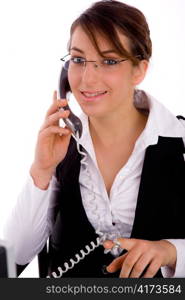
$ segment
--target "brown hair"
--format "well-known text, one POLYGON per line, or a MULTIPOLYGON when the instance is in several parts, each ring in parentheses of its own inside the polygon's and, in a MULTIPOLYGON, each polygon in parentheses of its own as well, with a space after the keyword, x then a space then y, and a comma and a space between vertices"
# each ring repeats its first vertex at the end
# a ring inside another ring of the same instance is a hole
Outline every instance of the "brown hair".
MULTIPOLYGON (((100 49, 97 42, 96 34, 99 33, 114 47, 119 54, 130 59, 133 63, 137 65, 140 60, 144 59, 148 60, 151 56, 152 52, 152 43, 150 37, 150 31, 145 17, 141 11, 134 7, 118 1, 110 0, 96 2, 90 7, 86 10, 72 23, 71 28, 70 35, 72 38, 72 35, 77 26, 81 26, 91 40, 96 49, 98 53, 102 56, 100 49), (117 30, 124 34, 129 40, 130 44, 131 54, 123 47, 117 34, 117 30)), ((69 42, 69 49, 70 47, 70 40, 69 42)))

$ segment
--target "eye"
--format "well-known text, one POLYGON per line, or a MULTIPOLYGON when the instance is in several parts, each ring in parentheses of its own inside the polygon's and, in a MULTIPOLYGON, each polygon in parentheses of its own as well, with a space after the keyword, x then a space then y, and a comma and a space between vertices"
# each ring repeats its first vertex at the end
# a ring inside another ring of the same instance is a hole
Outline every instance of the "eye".
POLYGON ((71 57, 71 59, 70 59, 73 63, 78 64, 84 64, 85 60, 84 58, 80 57, 71 57))
POLYGON ((119 64, 118 63, 119 61, 115 59, 107 59, 109 58, 103 60, 103 64, 112 66, 113 65, 119 64))

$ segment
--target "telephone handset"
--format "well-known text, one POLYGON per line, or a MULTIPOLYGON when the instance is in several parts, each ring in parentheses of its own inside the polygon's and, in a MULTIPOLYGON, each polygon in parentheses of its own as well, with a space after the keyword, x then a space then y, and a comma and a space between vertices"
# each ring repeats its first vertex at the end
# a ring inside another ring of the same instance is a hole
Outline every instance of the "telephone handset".
MULTIPOLYGON (((82 124, 80 119, 73 113, 68 105, 60 109, 69 110, 70 110, 70 114, 68 118, 64 118, 63 120, 67 127, 68 127, 72 130, 73 134, 76 138, 80 138, 82 134, 82 124)), ((59 81, 59 94, 60 98, 67 98, 69 95, 71 91, 71 90, 68 79, 68 71, 63 67, 60 74, 59 81)), ((68 98, 67 100, 69 100, 68 98)))

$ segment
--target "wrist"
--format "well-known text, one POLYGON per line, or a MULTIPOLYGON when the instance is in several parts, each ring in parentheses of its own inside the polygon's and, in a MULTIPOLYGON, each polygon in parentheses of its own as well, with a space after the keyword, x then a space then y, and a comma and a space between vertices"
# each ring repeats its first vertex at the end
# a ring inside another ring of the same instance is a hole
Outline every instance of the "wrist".
POLYGON ((165 247, 167 255, 166 254, 167 261, 166 265, 171 268, 174 269, 175 269, 176 265, 177 257, 177 252, 176 248, 170 241, 166 240, 161 240, 160 242, 163 247, 165 247))
POLYGON ((33 163, 30 169, 30 174, 34 182, 35 186, 43 190, 46 190, 48 187, 51 179, 54 173, 54 170, 56 169, 41 169, 39 168, 34 164, 33 163))

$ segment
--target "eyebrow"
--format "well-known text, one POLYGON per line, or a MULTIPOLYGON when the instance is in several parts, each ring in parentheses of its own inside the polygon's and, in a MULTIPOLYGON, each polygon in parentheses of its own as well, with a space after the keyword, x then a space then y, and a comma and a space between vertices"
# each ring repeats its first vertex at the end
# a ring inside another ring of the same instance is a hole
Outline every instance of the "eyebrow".
MULTIPOLYGON (((115 53, 117 53, 115 50, 111 49, 109 50, 101 51, 101 54, 115 53)), ((73 47, 69 49, 70 51, 73 50, 80 52, 80 53, 84 54, 84 51, 76 47, 73 47)))

